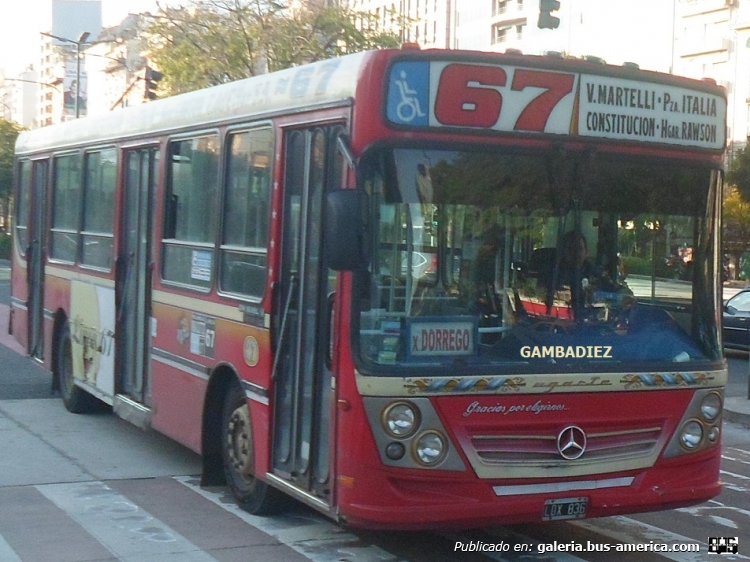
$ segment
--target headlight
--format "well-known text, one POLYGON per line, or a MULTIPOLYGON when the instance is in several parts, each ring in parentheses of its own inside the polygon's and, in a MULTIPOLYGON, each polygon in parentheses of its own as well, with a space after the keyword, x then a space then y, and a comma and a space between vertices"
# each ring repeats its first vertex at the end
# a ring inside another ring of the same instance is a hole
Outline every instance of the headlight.
POLYGON ((683 426, 680 437, 680 442, 685 449, 692 450, 696 449, 700 443, 703 437, 703 427, 696 421, 690 421, 683 426))
POLYGON ((710 442, 714 443, 718 440, 720 431, 718 427, 713 427, 709 430, 708 434, 708 438, 710 442))
POLYGON ((721 403, 721 399, 718 394, 710 393, 705 396, 702 400, 700 409, 703 416, 707 421, 712 422, 720 415, 722 405, 721 403))
POLYGON ((446 446, 444 437, 440 433, 433 431, 428 431, 421 435, 416 441, 414 448, 414 453, 418 462, 424 465, 435 465, 443 459, 446 453, 446 446))
POLYGON ((418 412, 414 406, 407 402, 398 402, 388 406, 383 412, 382 421, 385 431, 391 436, 395 438, 402 438, 407 437, 415 432, 419 424, 419 417, 418 412))

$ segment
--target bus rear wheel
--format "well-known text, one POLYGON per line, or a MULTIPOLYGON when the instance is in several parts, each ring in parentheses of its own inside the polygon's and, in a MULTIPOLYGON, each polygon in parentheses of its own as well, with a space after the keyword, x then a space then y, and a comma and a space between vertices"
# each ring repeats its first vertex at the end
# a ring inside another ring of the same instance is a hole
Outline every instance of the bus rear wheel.
POLYGON ((287 505, 287 496, 254 477, 254 452, 251 420, 247 398, 238 384, 233 384, 224 401, 222 421, 222 454, 224 471, 227 483, 238 505, 244 510, 256 515, 261 515, 280 512, 287 505))
POLYGON ((99 402, 96 398, 79 387, 75 385, 74 380, 71 339, 69 326, 67 322, 61 330, 57 342, 56 364, 55 369, 63 402, 67 410, 73 413, 80 414, 92 412, 96 410, 99 402))

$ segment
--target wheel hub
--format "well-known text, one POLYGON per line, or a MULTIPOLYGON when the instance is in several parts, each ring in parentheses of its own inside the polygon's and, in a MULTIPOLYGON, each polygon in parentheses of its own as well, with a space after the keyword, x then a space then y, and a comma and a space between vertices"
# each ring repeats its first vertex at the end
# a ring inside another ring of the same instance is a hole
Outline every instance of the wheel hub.
POLYGON ((237 472, 244 475, 252 475, 253 471, 253 456, 251 432, 251 425, 248 406, 245 404, 234 410, 228 422, 226 435, 228 456, 228 460, 237 472))

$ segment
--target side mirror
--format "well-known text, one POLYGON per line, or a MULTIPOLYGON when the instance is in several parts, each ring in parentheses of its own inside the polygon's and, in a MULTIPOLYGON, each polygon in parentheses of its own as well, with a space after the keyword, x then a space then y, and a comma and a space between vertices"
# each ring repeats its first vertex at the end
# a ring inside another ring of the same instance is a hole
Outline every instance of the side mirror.
POLYGON ((328 193, 326 199, 324 235, 327 265, 332 269, 339 271, 352 271, 365 268, 367 264, 366 237, 366 196, 363 192, 353 189, 346 189, 328 193))

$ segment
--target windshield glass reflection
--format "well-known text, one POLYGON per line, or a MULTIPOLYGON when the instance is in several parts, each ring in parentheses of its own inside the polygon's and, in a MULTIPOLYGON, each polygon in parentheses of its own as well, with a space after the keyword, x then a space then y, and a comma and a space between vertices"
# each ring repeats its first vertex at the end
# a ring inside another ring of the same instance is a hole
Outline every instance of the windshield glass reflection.
POLYGON ((500 363, 535 372, 571 364, 621 369, 624 363, 682 363, 720 358, 716 326, 715 245, 716 173, 706 168, 638 162, 603 156, 544 154, 536 155, 408 149, 371 153, 365 164, 372 240, 370 269, 358 277, 356 346, 363 365, 477 367, 500 363))

